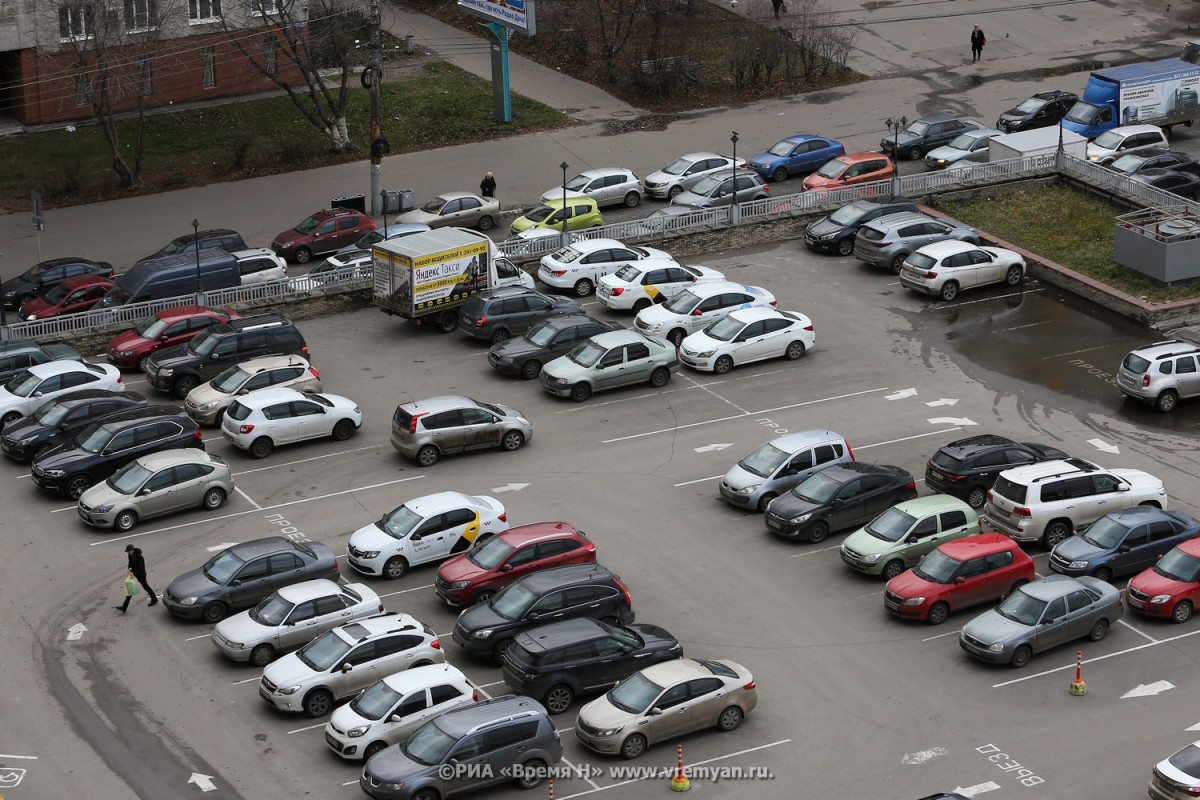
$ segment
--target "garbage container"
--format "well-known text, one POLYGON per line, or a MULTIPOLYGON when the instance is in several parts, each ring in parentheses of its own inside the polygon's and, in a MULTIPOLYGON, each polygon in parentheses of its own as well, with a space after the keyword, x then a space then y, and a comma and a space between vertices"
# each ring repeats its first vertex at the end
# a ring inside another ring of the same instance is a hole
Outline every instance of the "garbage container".
POLYGON ((407 212, 414 210, 414 191, 410 189, 403 190, 390 190, 384 192, 385 213, 394 214, 407 212))
POLYGON ((332 198, 330 202, 332 208, 342 208, 354 210, 366 214, 366 203, 364 194, 357 195, 348 195, 332 198))

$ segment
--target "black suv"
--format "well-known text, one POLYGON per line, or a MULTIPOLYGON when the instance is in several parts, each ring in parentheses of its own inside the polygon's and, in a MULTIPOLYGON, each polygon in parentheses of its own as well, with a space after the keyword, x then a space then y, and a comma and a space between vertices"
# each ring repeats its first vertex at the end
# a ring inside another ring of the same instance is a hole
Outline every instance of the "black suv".
POLYGON ((1062 451, 1046 445, 1031 443, 1020 443, 997 435, 980 435, 954 441, 940 448, 926 464, 925 480, 927 486, 935 491, 957 497, 976 509, 983 508, 987 499, 987 494, 1002 471, 1019 466, 1044 461, 1070 458, 1062 451))
POLYGON ((309 351, 304 338, 289 320, 278 314, 268 313, 234 320, 210 326, 187 343, 160 350, 147 358, 145 369, 149 384, 159 390, 171 392, 181 399, 203 381, 211 380, 231 365, 253 358, 265 356, 298 355, 307 357, 309 351))
POLYGON ((642 624, 614 627, 595 619, 581 618, 539 626, 517 636, 502 657, 504 681, 518 693, 540 698, 551 714, 561 713, 569 707, 574 697, 582 693, 603 691, 642 669, 656 663, 682 657, 682 645, 663 628, 654 625, 642 624))
POLYGON ((112 266, 106 262, 99 262, 79 257, 70 257, 42 261, 18 276, 5 281, 0 286, 0 296, 5 307, 15 309, 68 279, 91 275, 112 278, 114 273, 112 266))
POLYGON ((1072 92, 1056 91, 1049 91, 1036 94, 1000 115, 995 126, 1000 131, 1011 133, 1057 125, 1080 98, 1072 92))
POLYGON ((537 380, 544 364, 571 351, 576 345, 595 335, 622 327, 616 323, 597 320, 579 313, 545 319, 536 323, 521 336, 494 344, 489 353, 489 364, 498 371, 507 375, 518 375, 527 380, 537 380))
POLYGON ((522 333, 539 320, 570 314, 582 314, 583 310, 577 301, 568 298, 548 296, 534 290, 521 287, 503 287, 497 289, 481 291, 469 297, 460 312, 458 325, 460 330, 473 338, 486 340, 495 343, 508 339, 511 335, 522 333))
POLYGON ((807 245, 815 250, 827 252, 834 252, 842 256, 852 255, 856 234, 861 226, 882 216, 905 212, 917 213, 919 210, 914 202, 897 199, 881 202, 858 200, 843 206, 834 212, 812 223, 806 228, 804 237, 807 245))
POLYGON ((32 468, 33 481, 42 489, 60 493, 75 501, 92 485, 111 476, 117 469, 143 455, 167 449, 192 447, 204 449, 201 430, 180 406, 162 406, 149 406, 115 413, 93 422, 73 437, 64 437, 63 441, 53 441, 51 447, 35 455, 32 468))
POLYGON ((601 565, 592 563, 555 568, 530 574, 503 588, 487 602, 474 605, 460 615, 453 631, 453 639, 469 653, 499 662, 505 649, 517 634, 536 625, 580 617, 596 618, 615 624, 628 624, 634 620, 630 594, 618 577, 601 565))
POLYGON ((18 462, 29 461, 44 447, 50 446, 51 440, 65 441, 92 422, 106 415, 147 406, 146 398, 137 392, 90 389, 60 395, 39 407, 34 413, 6 426, 0 436, 0 449, 10 458, 18 462))
POLYGON ((915 498, 917 493, 913 476, 900 467, 859 462, 847 462, 828 467, 811 475, 785 494, 780 495, 768 505, 764 521, 769 531, 785 537, 817 543, 825 540, 830 532, 864 525, 897 503, 915 498))
POLYGON ((156 258, 194 252, 198 249, 216 248, 229 252, 244 250, 248 247, 239 233, 229 229, 212 229, 182 235, 173 239, 159 250, 139 260, 143 261, 156 258))

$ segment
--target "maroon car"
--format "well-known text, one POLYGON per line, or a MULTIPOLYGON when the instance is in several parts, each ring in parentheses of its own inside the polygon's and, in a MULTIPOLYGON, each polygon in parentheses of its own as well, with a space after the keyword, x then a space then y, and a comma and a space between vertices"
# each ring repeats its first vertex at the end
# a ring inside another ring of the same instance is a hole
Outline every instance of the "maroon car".
POLYGON ((107 361, 121 369, 143 368, 143 362, 148 356, 161 349, 184 343, 213 324, 226 322, 241 317, 234 311, 218 310, 196 305, 188 305, 164 310, 139 322, 133 329, 119 334, 110 341, 106 353, 107 361))
POLYGON ((92 308, 114 285, 112 281, 94 274, 69 279, 52 287, 37 297, 23 304, 19 310, 19 318, 24 321, 40 320, 63 315, 83 312, 92 308))
POLYGON ((314 256, 338 250, 344 246, 354 244, 365 234, 375 229, 375 224, 367 215, 351 209, 336 208, 317 212, 299 223, 295 227, 281 233, 274 238, 271 248, 277 255, 300 264, 308 263, 314 256))

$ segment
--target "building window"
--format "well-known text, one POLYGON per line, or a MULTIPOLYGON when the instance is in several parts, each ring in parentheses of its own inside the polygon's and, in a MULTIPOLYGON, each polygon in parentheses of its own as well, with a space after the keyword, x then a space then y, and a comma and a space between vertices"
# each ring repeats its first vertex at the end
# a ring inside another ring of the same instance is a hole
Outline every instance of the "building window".
POLYGON ((221 4, 221 0, 189 0, 189 22, 194 24, 217 20, 221 19, 222 13, 221 4))
POLYGON ((66 41, 91 38, 94 34, 95 23, 94 18, 94 9, 90 6, 64 6, 59 8, 60 40, 66 41))
POLYGON ((213 87, 216 85, 215 74, 215 47, 205 47, 201 49, 202 72, 202 85, 206 87, 213 87))
POLYGON ((77 107, 83 107, 88 105, 89 101, 89 89, 87 72, 87 68, 85 64, 80 63, 75 65, 74 70, 74 79, 75 101, 77 107))
POLYGON ((140 88, 141 97, 149 97, 153 92, 152 81, 151 58, 145 57, 141 59, 139 66, 140 88))
POLYGON ((267 76, 274 78, 277 74, 277 42, 273 37, 269 37, 264 40, 264 50, 263 57, 264 71, 267 76))
POLYGON ((274 15, 279 13, 282 0, 251 0, 252 12, 254 16, 274 15))
POLYGON ((158 8, 155 0, 124 0, 126 28, 130 31, 141 31, 153 29, 158 27, 158 8))

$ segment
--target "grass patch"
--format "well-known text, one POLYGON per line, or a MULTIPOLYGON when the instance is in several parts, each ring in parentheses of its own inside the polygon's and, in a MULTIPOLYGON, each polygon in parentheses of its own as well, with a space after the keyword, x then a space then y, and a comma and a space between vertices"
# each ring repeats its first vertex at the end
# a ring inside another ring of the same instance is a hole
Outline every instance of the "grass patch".
MULTIPOLYGON (((346 113, 354 148, 346 153, 330 153, 326 140, 285 96, 147 116, 145 158, 139 185, 119 191, 106 144, 97 125, 79 124, 74 133, 62 130, 7 137, 0 153, 0 206, 12 210, 29 210, 28 191, 42 191, 47 208, 363 160, 369 157, 369 95, 353 77, 354 90, 346 113)), ((493 121, 491 84, 441 61, 426 64, 418 78, 383 84, 381 103, 382 128, 394 154, 564 127, 574 123, 567 117, 541 103, 513 94, 511 125, 493 121)), ((132 143, 135 120, 122 122, 122 141, 132 143)))
POLYGON ((1195 281, 1168 285, 1117 264, 1113 259, 1113 217, 1123 212, 1105 201, 1066 187, 1047 187, 964 202, 938 202, 935 207, 946 214, 1130 295, 1158 303, 1200 298, 1200 286, 1195 281))

